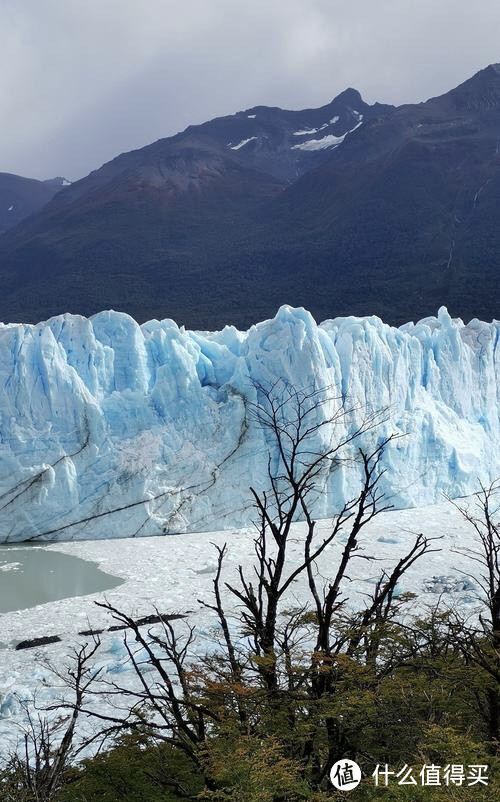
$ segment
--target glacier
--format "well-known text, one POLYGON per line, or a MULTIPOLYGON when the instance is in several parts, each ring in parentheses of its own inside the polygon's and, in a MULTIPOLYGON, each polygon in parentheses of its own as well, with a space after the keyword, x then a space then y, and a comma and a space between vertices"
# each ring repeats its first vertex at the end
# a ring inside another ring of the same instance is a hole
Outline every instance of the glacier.
MULTIPOLYGON (((244 333, 230 326, 218 332, 187 331, 169 319, 140 325, 125 313, 105 311, 88 318, 67 313, 36 325, 0 323, 0 541, 65 540, 163 535, 242 527, 253 521, 249 487, 265 488, 271 442, 248 412, 249 403, 259 402, 259 386, 270 386, 277 378, 298 388, 333 388, 333 395, 352 410, 342 424, 346 430, 357 425, 365 411, 387 410, 385 422, 365 440, 400 434, 385 450, 383 487, 391 504, 402 509, 469 494, 500 475, 500 428, 499 415, 500 323, 452 319, 444 307, 433 317, 394 328, 375 317, 344 317, 317 324, 306 310, 283 305, 273 319, 256 324, 244 333)), ((357 491, 358 467, 348 462, 326 478, 316 501, 315 515, 325 518, 357 491)), ((324 427, 325 439, 338 435, 324 427)))

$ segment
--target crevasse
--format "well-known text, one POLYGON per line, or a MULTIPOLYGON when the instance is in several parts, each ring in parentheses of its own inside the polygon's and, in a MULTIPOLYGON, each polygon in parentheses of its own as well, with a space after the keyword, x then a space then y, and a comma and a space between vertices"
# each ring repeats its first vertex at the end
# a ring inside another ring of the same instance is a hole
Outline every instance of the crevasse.
MULTIPOLYGON (((0 540, 63 539, 140 536, 220 529, 248 524, 254 515, 249 503, 249 486, 265 487, 269 444, 265 434, 247 414, 247 401, 259 400, 255 382, 267 386, 279 377, 297 387, 332 387, 332 394, 356 408, 344 425, 353 426, 364 410, 388 409, 388 420, 367 441, 392 433, 405 435, 391 443, 384 456, 384 489, 389 503, 397 507, 415 506, 469 493, 500 474, 499 375, 499 323, 453 321, 443 307, 437 316, 394 329, 375 317, 333 319, 317 325, 307 310, 283 306, 274 318, 241 332, 230 326, 216 333, 185 331, 170 320, 151 321, 141 326, 126 314, 109 311, 88 318, 66 314, 37 325, 11 324, 0 326, 0 540)), ((316 502, 316 514, 326 517, 357 489, 357 468, 347 464, 327 479, 316 502)), ((324 437, 335 437, 338 432, 324 429, 324 437)))

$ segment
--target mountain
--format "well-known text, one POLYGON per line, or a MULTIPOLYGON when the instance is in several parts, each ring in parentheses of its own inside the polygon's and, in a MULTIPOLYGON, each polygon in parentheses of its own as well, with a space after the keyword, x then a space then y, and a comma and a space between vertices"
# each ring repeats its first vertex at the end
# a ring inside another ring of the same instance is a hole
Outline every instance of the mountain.
POLYGON ((437 303, 445 303, 454 315, 487 319, 498 317, 500 249, 500 65, 492 65, 447 94, 417 105, 404 105, 383 118, 367 122, 321 165, 296 181, 279 205, 275 204, 268 220, 283 233, 282 249, 287 255, 287 280, 310 303, 316 285, 325 287, 325 300, 312 308, 321 319, 328 314, 328 304, 333 302, 336 313, 377 314, 396 324, 431 313, 437 303), (307 265, 309 286, 305 289, 299 272, 307 265), (296 230, 307 231, 300 250, 296 230))
POLYGON ((43 181, 23 177, 8 173, 0 173, 0 233, 15 226, 28 216, 38 211, 49 202, 62 187, 70 184, 64 178, 60 177, 43 181))
POLYGON ((300 176, 320 163, 361 122, 385 112, 389 107, 366 105, 356 90, 347 90, 323 108, 297 111, 258 107, 189 128, 175 136, 118 157, 58 194, 42 211, 0 239, 0 269, 3 291, 0 303, 0 320, 37 320, 65 310, 90 314, 106 306, 125 310, 142 319, 170 315, 197 326, 215 326, 232 319, 242 324, 241 303, 248 304, 246 288, 237 289, 239 278, 252 279, 244 264, 238 265, 236 250, 255 246, 254 235, 265 220, 268 201, 279 196, 300 176), (221 283, 215 294, 207 285, 221 283))
MULTIPOLYGON (((249 413, 248 404, 264 401, 258 388, 280 377, 294 387, 329 388, 332 398, 349 398, 345 420, 324 423, 333 407, 320 404, 307 420, 311 428, 318 424, 314 447, 321 454, 329 443, 359 426, 366 410, 387 410, 387 417, 377 429, 376 438, 401 433, 385 450, 381 467, 385 471, 381 488, 392 506, 409 507, 472 493, 481 479, 486 485, 500 473, 500 434, 497 402, 500 372, 500 323, 453 321, 443 307, 435 317, 395 329, 375 317, 333 319, 318 326, 306 310, 282 307, 276 316, 241 333, 230 327, 216 333, 187 331, 168 319, 139 325, 128 314, 103 311, 90 319, 66 314, 37 325, 14 324, 0 327, 0 498, 0 541, 140 536, 216 529, 250 524, 254 517, 247 487, 265 489, 270 443, 263 426, 249 413)), ((321 479, 323 486, 316 500, 315 515, 327 518, 359 489, 359 462, 347 459, 321 479)), ((373 448, 373 430, 355 445, 373 448)))
POLYGON ((430 314, 442 303, 462 318, 498 316, 498 283, 500 252, 500 65, 492 65, 450 92, 422 103, 396 107, 366 104, 355 89, 349 89, 322 108, 292 111, 260 106, 199 125, 117 158, 59 193, 42 210, 0 237, 1 320, 36 321, 63 311, 91 314, 108 307, 127 311, 139 320, 170 317, 195 329, 218 328, 229 322, 244 327, 271 314, 282 302, 307 306, 318 319, 347 314, 376 314, 395 324, 430 314))

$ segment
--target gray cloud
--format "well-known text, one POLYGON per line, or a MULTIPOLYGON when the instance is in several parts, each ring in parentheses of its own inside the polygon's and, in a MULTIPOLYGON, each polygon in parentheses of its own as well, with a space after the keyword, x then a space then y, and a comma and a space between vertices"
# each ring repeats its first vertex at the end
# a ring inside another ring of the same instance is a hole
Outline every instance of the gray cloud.
POLYGON ((358 0, 349 5, 342 0, 253 0, 249 3, 226 0, 27 0, 0 0, 0 170, 42 178, 58 174, 77 179, 119 153, 182 130, 186 125, 261 103, 292 108, 322 105, 349 85, 358 88, 368 102, 416 102, 445 91, 488 64, 500 60, 500 7, 497 0, 418 0, 358 0))

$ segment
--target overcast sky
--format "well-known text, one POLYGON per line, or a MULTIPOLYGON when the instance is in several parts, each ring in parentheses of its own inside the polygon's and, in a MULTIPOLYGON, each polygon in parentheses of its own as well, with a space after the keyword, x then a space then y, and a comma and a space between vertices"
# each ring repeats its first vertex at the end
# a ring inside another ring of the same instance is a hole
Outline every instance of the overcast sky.
POLYGON ((489 63, 500 61, 500 0, 325 0, 77 0, 0 0, 0 170, 40 178, 62 175, 75 180, 121 152, 141 146, 197 122, 259 104, 296 108, 323 105, 348 86, 358 88, 368 102, 416 102, 446 91, 489 63))

